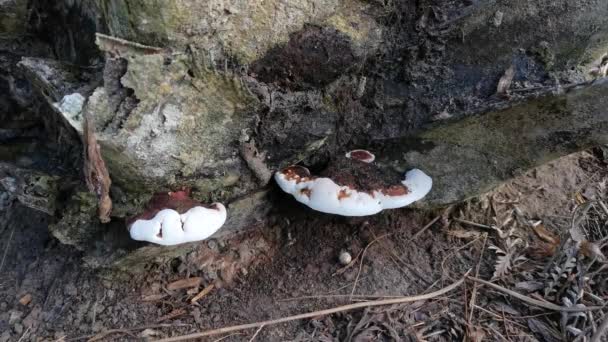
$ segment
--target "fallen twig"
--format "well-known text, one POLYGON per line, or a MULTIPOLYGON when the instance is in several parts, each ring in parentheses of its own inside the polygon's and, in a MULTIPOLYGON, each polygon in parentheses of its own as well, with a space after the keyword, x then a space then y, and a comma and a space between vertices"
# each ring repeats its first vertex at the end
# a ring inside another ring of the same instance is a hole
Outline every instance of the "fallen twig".
POLYGON ((453 218, 454 221, 471 226, 479 228, 487 229, 495 231, 497 230, 496 228, 489 225, 482 224, 466 220, 458 218, 453 218))
POLYGON ((261 326, 260 326, 254 334, 249 341, 249 342, 253 342, 256 337, 263 328, 265 326, 263 325, 261 326))
POLYGON ((537 300, 521 294, 517 292, 507 289, 501 286, 481 279, 469 276, 465 276, 466 278, 479 283, 489 286, 493 288, 525 302, 529 304, 544 308, 550 310, 562 312, 578 312, 599 310, 605 308, 602 306, 574 307, 567 307, 561 306, 548 302, 537 300))
POLYGON ((162 339, 156 342, 171 342, 188 340, 236 331, 249 329, 278 324, 292 321, 323 316, 346 311, 362 308, 390 305, 416 301, 427 300, 444 294, 453 290, 458 287, 464 282, 466 276, 444 288, 434 292, 420 295, 397 298, 358 303, 340 306, 324 310, 317 311, 265 321, 245 324, 216 329, 180 336, 162 339))

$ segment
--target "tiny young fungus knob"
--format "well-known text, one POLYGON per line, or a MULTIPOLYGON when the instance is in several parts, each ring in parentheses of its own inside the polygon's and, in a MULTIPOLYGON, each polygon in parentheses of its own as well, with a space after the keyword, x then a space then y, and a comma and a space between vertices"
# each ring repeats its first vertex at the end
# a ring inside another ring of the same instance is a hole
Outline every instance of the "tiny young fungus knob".
POLYGON ((373 154, 364 150, 354 150, 345 155, 350 162, 338 161, 335 166, 328 171, 331 177, 313 177, 308 169, 301 166, 293 165, 275 173, 275 180, 282 190, 292 195, 298 201, 317 211, 345 216, 365 216, 375 214, 383 210, 404 207, 424 197, 432 189, 432 179, 423 172, 417 169, 406 172, 405 178, 396 184, 387 183, 386 179, 390 177, 384 174, 377 166, 371 163, 376 159, 373 154))
POLYGON ((162 245, 175 245, 183 243, 203 240, 214 234, 224 224, 227 215, 226 208, 220 203, 214 203, 206 207, 190 198, 188 191, 180 191, 171 193, 155 195, 150 202, 148 210, 128 221, 128 228, 132 239, 140 241, 146 241, 162 245))
POLYGON ((367 163, 372 163, 375 159, 375 155, 370 152, 366 150, 356 149, 358 150, 353 150, 349 152, 345 155, 346 158, 358 160, 367 163))

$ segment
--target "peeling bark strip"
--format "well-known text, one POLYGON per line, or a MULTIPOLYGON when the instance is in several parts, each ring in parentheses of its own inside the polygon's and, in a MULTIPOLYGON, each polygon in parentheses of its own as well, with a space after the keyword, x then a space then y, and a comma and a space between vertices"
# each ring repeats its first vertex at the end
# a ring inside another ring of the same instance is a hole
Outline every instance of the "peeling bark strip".
POLYGON ((261 186, 267 185, 271 178, 272 174, 265 162, 266 153, 260 153, 255 145, 255 141, 253 139, 249 142, 245 142, 241 143, 240 148, 241 157, 244 159, 250 169, 258 179, 261 186))
POLYGON ((106 223, 110 221, 110 216, 112 209, 112 202, 110 196, 110 190, 111 180, 100 150, 100 146, 97 142, 94 131, 94 127, 92 122, 85 112, 83 124, 83 134, 85 153, 85 162, 84 166, 85 178, 89 190, 97 195, 98 201, 98 217, 102 223, 106 223))
POLYGON ((378 142, 374 149, 383 152, 376 154, 382 156, 376 163, 382 168, 393 169, 405 169, 411 167, 418 167, 425 170, 434 181, 434 190, 417 204, 421 206, 439 207, 460 201, 487 191, 525 171, 565 155, 598 145, 608 144, 608 79, 604 78, 591 83, 574 87, 561 94, 551 94, 503 109, 491 111, 461 120, 432 127, 417 137, 378 142))

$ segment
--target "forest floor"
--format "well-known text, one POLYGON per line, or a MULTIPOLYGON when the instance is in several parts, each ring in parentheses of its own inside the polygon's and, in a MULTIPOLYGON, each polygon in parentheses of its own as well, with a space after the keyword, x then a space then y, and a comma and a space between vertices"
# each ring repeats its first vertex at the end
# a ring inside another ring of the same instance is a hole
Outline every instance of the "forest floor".
POLYGON ((365 218, 346 218, 317 214, 285 197, 270 220, 232 241, 209 240, 189 255, 161 264, 151 264, 146 274, 119 278, 84 267, 81 254, 49 237, 45 224, 26 230, 7 229, 0 244, 0 341, 53 341, 154 340, 247 323, 264 321, 353 304, 367 307, 327 314, 316 313, 307 318, 276 324, 269 322, 250 328, 209 336, 204 341, 483 341, 585 341, 607 329, 608 309, 601 308, 608 300, 608 271, 604 256, 608 251, 607 167, 599 153, 584 152, 564 157, 520 176, 489 193, 440 211, 396 210, 365 218), (401 299, 404 303, 370 306, 383 299, 401 299), (353 260, 344 267, 339 257, 342 252, 349 253, 353 260), (409 296, 428 294, 427 300, 411 301, 409 296), (455 283, 460 285, 444 293, 439 291, 455 283), (475 278, 493 282, 494 287, 478 282, 475 278))

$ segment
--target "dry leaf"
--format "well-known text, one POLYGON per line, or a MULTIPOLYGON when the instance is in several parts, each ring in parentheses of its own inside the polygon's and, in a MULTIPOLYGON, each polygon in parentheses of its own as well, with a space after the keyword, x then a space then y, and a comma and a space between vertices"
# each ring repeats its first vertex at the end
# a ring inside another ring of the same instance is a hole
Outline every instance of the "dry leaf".
POLYGON ((110 216, 112 208, 112 202, 110 196, 110 190, 111 180, 100 150, 100 146, 97 142, 95 135, 93 122, 89 119, 86 112, 84 116, 83 130, 85 153, 85 166, 84 164, 85 179, 89 190, 97 195, 98 201, 98 215, 101 222, 106 223, 110 221, 110 216))
POLYGON ((539 237, 541 239, 546 242, 554 245, 558 245, 560 244, 560 240, 559 236, 558 236, 546 229, 544 225, 542 223, 538 223, 538 224, 533 225, 533 229, 535 232, 539 237))
POLYGON ((473 342, 479 342, 483 341, 486 335, 485 331, 481 327, 471 326, 467 326, 467 340, 473 342))
POLYGON ((576 199, 578 205, 581 205, 585 203, 586 201, 583 197, 581 193, 579 192, 578 191, 575 195, 575 199, 576 199))
POLYGON ((528 254, 531 258, 539 260, 542 259, 553 256, 556 252, 559 246, 559 245, 542 242, 538 242, 529 248, 528 254))
POLYGON ((591 242, 587 240, 584 240, 581 244, 580 248, 580 252, 587 257, 593 259, 595 259, 602 262, 607 260, 605 256, 598 245, 591 242))
POLYGON ((493 275, 493 279, 500 278, 508 274, 510 271, 514 263, 518 261, 523 261, 527 259, 523 256, 517 254, 518 250, 517 245, 523 242, 520 238, 514 239, 510 239, 510 238, 506 241, 504 250, 498 247, 493 245, 488 248, 494 250, 497 255, 497 259, 495 265, 495 271, 493 275))

